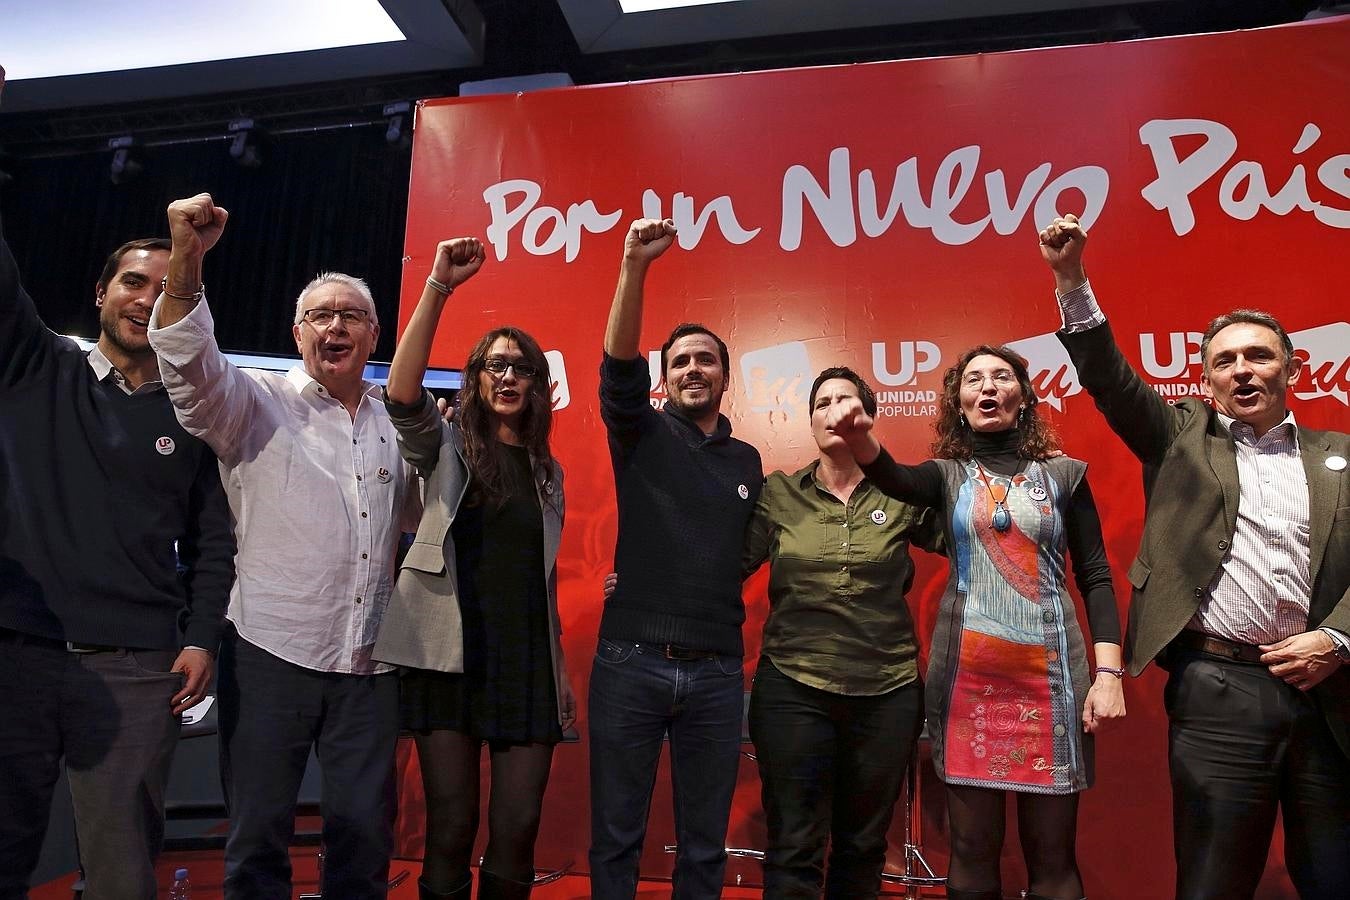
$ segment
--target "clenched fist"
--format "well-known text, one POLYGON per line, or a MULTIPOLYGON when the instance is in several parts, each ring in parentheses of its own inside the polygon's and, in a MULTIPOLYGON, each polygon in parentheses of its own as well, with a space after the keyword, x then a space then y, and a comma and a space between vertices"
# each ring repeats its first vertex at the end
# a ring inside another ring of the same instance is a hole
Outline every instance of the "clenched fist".
POLYGON ((645 263, 649 263, 661 255, 671 246, 677 233, 673 220, 639 219, 631 224, 625 239, 624 252, 624 260, 645 263))
POLYGON ((193 197, 175 201, 168 206, 167 213, 172 243, 172 254, 199 259, 216 244, 222 233, 229 215, 227 210, 214 204, 210 193, 201 193, 193 197))
POLYGON ((450 288, 454 289, 474 275, 481 267, 485 259, 485 250, 480 239, 472 237, 459 237, 440 242, 437 247, 431 273, 432 278, 450 288))

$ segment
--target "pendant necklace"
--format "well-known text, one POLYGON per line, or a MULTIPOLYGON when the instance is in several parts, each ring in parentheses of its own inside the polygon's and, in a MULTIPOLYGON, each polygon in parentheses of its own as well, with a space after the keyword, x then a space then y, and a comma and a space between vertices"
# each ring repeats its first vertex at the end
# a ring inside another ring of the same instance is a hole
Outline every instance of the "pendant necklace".
POLYGON ((1009 484, 991 483, 982 465, 976 460, 978 472, 990 496, 994 501, 995 507, 991 516, 991 527, 997 532, 1006 532, 1011 526, 1011 514, 1006 504, 1009 484))

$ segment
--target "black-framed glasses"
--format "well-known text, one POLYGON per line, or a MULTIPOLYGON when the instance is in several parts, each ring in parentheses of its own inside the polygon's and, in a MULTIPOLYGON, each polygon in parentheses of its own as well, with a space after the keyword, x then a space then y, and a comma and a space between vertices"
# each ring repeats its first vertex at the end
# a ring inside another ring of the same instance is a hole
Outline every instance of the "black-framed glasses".
POLYGON ((332 325, 336 319, 340 318, 344 326, 351 327, 357 327, 365 325, 371 319, 369 310, 362 308, 345 308, 341 309, 319 308, 314 308, 302 312, 303 319, 317 328, 326 328, 332 325))
POLYGON ((514 361, 501 357, 494 356, 486 359, 483 364, 483 368, 494 376, 504 376, 509 368, 513 371, 518 378, 535 378, 539 373, 539 367, 520 360, 514 361))

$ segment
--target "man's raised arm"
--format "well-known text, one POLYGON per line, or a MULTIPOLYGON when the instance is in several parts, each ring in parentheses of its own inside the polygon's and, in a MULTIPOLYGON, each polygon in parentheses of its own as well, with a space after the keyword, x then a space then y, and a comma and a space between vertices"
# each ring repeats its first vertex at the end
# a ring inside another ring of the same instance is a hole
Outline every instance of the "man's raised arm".
POLYGON ((153 311, 147 336, 158 357, 161 375, 180 423, 190 433, 206 442, 223 461, 230 462, 252 420, 257 387, 254 381, 230 363, 220 351, 214 337, 214 323, 205 300, 201 277, 203 256, 218 242, 228 217, 227 211, 215 205, 208 193, 172 203, 168 208, 172 247, 164 289, 153 311))
POLYGON ((175 324, 191 312, 203 297, 202 262, 205 255, 215 244, 221 235, 228 217, 227 210, 215 205, 209 193, 202 193, 193 197, 171 203, 167 211, 172 243, 168 272, 165 280, 163 297, 158 308, 159 327, 164 328, 175 324))
POLYGON ((643 307, 643 289, 647 270, 651 263, 666 251, 674 241, 676 230, 672 220, 641 219, 632 223, 626 236, 620 273, 607 325, 604 343, 605 353, 614 359, 627 360, 637 359, 640 351, 640 336, 643 307))
POLYGON ((1083 252, 1088 237, 1075 216, 1058 217, 1040 235, 1040 253, 1054 275, 1062 325, 1057 336, 1068 352, 1081 382, 1113 430, 1144 464, 1158 464, 1181 427, 1178 410, 1172 407, 1138 375, 1121 353, 1088 282, 1083 263, 1083 252))

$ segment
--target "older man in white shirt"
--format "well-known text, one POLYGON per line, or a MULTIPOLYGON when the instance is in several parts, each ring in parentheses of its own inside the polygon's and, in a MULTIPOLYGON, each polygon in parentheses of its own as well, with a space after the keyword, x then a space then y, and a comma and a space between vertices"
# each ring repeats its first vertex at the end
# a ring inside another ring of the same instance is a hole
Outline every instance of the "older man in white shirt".
POLYGON ((384 897, 395 813, 393 760, 398 723, 398 682, 392 667, 371 661, 371 650, 393 583, 395 550, 402 529, 416 523, 414 477, 401 458, 378 388, 362 378, 380 330, 369 290, 361 280, 330 272, 315 278, 298 297, 293 333, 304 363, 285 374, 238 370, 219 352, 201 280, 202 258, 222 234, 228 214, 205 193, 168 207, 172 246, 168 272, 150 324, 150 338, 179 421, 216 451, 235 524, 238 573, 226 615, 232 625, 220 655, 221 765, 231 823, 226 853, 225 897, 235 900, 289 899, 291 870, 288 852, 298 791, 311 746, 322 764, 325 856, 324 893, 345 899, 384 897))

